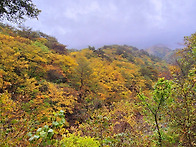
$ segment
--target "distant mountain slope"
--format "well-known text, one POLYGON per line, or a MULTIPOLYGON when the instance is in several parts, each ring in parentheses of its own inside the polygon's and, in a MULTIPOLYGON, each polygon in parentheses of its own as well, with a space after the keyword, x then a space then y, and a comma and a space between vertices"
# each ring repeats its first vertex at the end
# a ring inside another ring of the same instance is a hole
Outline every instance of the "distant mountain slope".
POLYGON ((163 61, 164 59, 167 63, 171 63, 171 64, 175 63, 175 62, 178 57, 177 53, 178 53, 180 49, 176 49, 174 50, 173 50, 165 55, 163 58, 163 61))
POLYGON ((171 54, 172 50, 166 46, 164 45, 162 45, 158 44, 160 45, 155 45, 145 50, 150 54, 156 56, 162 59, 166 56, 169 56, 167 55, 171 54))
MULTIPOLYGON (((2 143, 12 146, 30 146, 29 137, 25 137, 31 128, 41 128, 45 126, 52 126, 56 127, 57 122, 49 118, 56 112, 65 112, 65 117, 63 115, 64 131, 59 131, 61 136, 65 135, 65 130, 69 128, 83 123, 90 118, 91 114, 102 108, 110 107, 114 103, 126 101, 133 103, 131 101, 137 100, 137 94, 140 89, 144 89, 146 93, 150 93, 158 79, 168 71, 167 64, 158 58, 151 56, 145 51, 129 46, 112 45, 102 47, 97 50, 93 47, 77 51, 68 51, 65 45, 60 44, 56 39, 40 32, 35 32, 30 29, 25 29, 20 30, 6 26, 0 24, 0 95, 1 117, 0 123, 3 129, 2 138, 8 138, 2 143), (9 132, 5 132, 9 129, 9 132), (14 144, 10 143, 17 142, 14 144)), ((138 109, 134 109, 134 113, 138 113, 138 109)), ((40 146, 36 144, 35 146, 40 146)))

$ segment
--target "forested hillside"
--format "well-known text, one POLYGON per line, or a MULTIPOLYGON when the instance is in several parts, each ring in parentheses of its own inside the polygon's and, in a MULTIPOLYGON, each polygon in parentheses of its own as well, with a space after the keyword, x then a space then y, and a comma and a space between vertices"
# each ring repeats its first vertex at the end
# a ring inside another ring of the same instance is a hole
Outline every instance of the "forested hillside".
POLYGON ((185 43, 186 47, 178 52, 173 63, 169 64, 160 59, 150 55, 145 51, 132 46, 108 45, 98 49, 90 46, 88 48, 78 51, 68 50, 65 45, 59 43, 55 38, 41 32, 37 32, 27 28, 23 28, 17 29, 1 24, 0 29, 0 98, 1 116, 0 125, 1 129, 0 142, 0 146, 95 146, 184 146, 196 146, 196 101, 195 96, 196 88, 195 84, 196 80, 196 34, 186 38, 185 43))
POLYGON ((167 55, 171 54, 172 50, 166 46, 165 45, 157 44, 159 45, 155 45, 151 47, 146 49, 146 51, 150 54, 158 57, 162 59, 166 56, 169 56, 167 55))
POLYGON ((147 52, 151 55, 157 57, 166 61, 167 63, 172 64, 176 62, 177 57, 177 53, 178 53, 180 49, 177 49, 173 50, 164 45, 158 44, 160 45, 155 45, 151 47, 146 49, 147 52))

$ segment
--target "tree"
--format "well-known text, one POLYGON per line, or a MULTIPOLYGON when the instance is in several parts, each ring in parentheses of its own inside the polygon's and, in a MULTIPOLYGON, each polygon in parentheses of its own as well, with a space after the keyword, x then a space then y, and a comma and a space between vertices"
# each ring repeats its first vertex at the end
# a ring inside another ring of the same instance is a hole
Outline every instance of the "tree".
POLYGON ((179 139, 183 146, 189 146, 191 147, 195 145, 196 135, 195 126, 196 128, 196 119, 195 115, 196 109, 195 105, 196 103, 195 95, 196 89, 196 78, 195 80, 196 74, 196 33, 188 37, 185 37, 185 43, 186 47, 178 52, 178 59, 176 60, 177 66, 176 65, 177 70, 175 69, 174 68, 173 75, 174 79, 173 80, 175 84, 175 89, 173 90, 175 103, 176 105, 173 106, 173 126, 177 126, 179 127, 175 130, 177 131, 180 137, 179 139))
POLYGON ((37 6, 32 3, 32 0, 1 0, 0 3, 0 19, 5 20, 11 21, 12 22, 19 23, 25 19, 25 17, 32 18, 37 18, 39 14, 42 11, 35 7, 37 6))
POLYGON ((78 66, 75 68, 73 76, 73 84, 75 84, 77 90, 78 89, 80 92, 79 97, 80 97, 79 101, 83 99, 86 95, 89 91, 90 93, 90 88, 92 84, 93 81, 92 76, 92 72, 93 74, 91 67, 90 68, 90 63, 88 61, 85 57, 77 57, 76 61, 77 61, 78 66))
POLYGON ((196 79, 195 81, 196 73, 196 69, 194 68, 191 70, 190 70, 187 78, 175 79, 174 80, 176 89, 173 90, 175 101, 176 106, 175 104, 172 108, 173 110, 172 121, 173 119, 173 127, 178 126, 178 128, 176 128, 176 132, 178 132, 180 137, 180 142, 185 146, 190 146, 190 147, 194 146, 196 137, 195 138, 196 130, 195 132, 196 123, 196 119, 195 115, 196 111, 196 106, 195 108, 196 101, 195 97, 196 95, 195 90, 196 92, 196 79))
POLYGON ((163 110, 163 108, 167 106, 167 101, 169 101, 171 93, 171 86, 169 81, 168 80, 164 80, 164 78, 160 78, 162 79, 159 79, 155 86, 152 99, 145 96, 142 94, 138 94, 139 97, 142 101, 146 109, 148 109, 154 120, 157 132, 158 132, 158 138, 159 136, 158 143, 161 147, 163 143, 162 142, 163 138, 161 134, 160 125, 158 121, 159 120, 161 119, 161 114, 163 110))

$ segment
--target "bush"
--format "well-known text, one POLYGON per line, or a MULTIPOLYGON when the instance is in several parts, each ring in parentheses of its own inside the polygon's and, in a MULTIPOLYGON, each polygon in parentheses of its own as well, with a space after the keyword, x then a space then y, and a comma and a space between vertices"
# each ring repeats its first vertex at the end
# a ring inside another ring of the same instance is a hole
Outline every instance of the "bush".
POLYGON ((85 136, 87 137, 82 137, 78 135, 68 133, 67 135, 63 137, 63 138, 60 142, 61 146, 66 147, 98 147, 100 146, 99 142, 94 139, 94 138, 89 137, 85 136))

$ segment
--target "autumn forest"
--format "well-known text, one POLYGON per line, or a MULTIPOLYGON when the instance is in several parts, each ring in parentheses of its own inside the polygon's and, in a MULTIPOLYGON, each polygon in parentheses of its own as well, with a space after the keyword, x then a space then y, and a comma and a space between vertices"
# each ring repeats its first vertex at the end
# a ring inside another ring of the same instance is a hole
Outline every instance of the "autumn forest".
MULTIPOLYGON (((99 48, 92 46, 81 50, 69 49, 54 37, 28 27, 15 27, 0 22, 0 146, 5 147, 41 147, 45 146, 50 147, 147 147, 155 146, 164 147, 191 147, 196 146, 196 37, 196 33, 184 37, 184 47, 174 50, 161 46, 155 46, 146 50, 140 49, 133 46, 123 45, 105 45, 99 48)), ((0 21, 6 21, 19 24, 27 18, 37 18, 41 11, 32 2, 32 0, 0 0, 0 21)))
POLYGON ((140 50, 135 47, 130 46, 110 45, 96 49, 92 46, 82 50, 68 50, 65 45, 59 43, 55 38, 43 33, 27 28, 15 28, 2 24, 0 26, 0 106, 1 110, 0 131, 0 146, 61 146, 80 147, 113 146, 117 147, 124 146, 191 146, 196 146, 196 94, 195 96, 196 88, 196 34, 186 37, 184 41, 186 47, 173 52, 170 56, 173 62, 168 62, 150 54, 144 50, 140 50))

